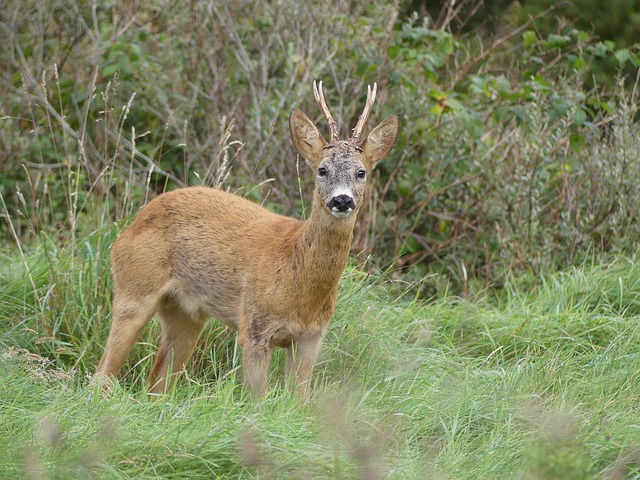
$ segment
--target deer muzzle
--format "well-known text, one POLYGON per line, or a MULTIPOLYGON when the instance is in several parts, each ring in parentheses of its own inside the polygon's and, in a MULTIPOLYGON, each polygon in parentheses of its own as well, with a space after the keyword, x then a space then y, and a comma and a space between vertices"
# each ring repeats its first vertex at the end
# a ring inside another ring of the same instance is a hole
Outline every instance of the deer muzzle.
POLYGON ((339 218, 343 218, 347 216, 356 208, 356 204, 351 196, 346 194, 340 194, 335 196, 329 201, 327 205, 333 216, 339 218))

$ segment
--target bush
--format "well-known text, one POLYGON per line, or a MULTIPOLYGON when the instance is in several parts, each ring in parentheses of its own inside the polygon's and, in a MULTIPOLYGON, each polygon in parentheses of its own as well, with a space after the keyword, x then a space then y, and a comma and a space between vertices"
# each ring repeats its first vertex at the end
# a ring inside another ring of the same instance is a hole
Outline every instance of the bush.
POLYGON ((380 166, 357 226, 354 248, 367 267, 378 265, 416 281, 435 271, 439 279, 421 283, 427 296, 450 286, 463 295, 501 284, 504 278, 572 264, 585 252, 631 252, 637 248, 638 229, 636 92, 627 92, 621 82, 608 92, 583 87, 595 58, 613 59, 620 68, 640 65, 637 45, 618 50, 612 42, 594 40, 590 34, 567 27, 551 35, 537 33, 530 21, 487 43, 482 36, 454 35, 444 23, 437 28, 416 14, 402 18, 399 3, 390 8, 372 1, 349 5, 339 1, 307 6, 288 0, 276 4, 248 1, 189 3, 188 8, 152 5, 102 5, 92 8, 72 2, 8 2, 1 16, 0 85, 0 190, 6 222, 0 234, 21 241, 42 230, 55 231, 61 244, 74 241, 76 229, 130 217, 142 203, 161 191, 189 184, 207 184, 228 189, 266 204, 280 213, 305 216, 312 182, 288 138, 287 114, 295 106, 320 117, 309 92, 312 79, 323 78, 343 137, 347 135, 362 107, 365 83, 379 82, 380 99, 370 121, 372 125, 393 113, 399 114, 403 128, 395 151, 380 166))

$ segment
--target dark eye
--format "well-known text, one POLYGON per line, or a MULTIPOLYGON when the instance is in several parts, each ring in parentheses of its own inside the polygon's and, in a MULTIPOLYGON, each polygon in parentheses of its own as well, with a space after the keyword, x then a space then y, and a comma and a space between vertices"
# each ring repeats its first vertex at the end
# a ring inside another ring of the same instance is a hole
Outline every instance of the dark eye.
POLYGON ((366 176, 366 171, 361 169, 357 173, 357 178, 362 179, 364 179, 366 176))
POLYGON ((327 169, 323 167, 320 167, 318 170, 318 175, 321 176, 326 176, 327 174, 327 169))

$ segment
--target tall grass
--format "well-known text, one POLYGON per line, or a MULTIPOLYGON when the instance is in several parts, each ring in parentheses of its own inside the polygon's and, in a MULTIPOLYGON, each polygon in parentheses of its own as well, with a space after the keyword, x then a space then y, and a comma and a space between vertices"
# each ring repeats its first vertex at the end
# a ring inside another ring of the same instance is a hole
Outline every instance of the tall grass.
POLYGON ((110 293, 107 251, 116 229, 107 225, 86 236, 78 236, 75 254, 45 237, 33 246, 24 245, 24 259, 15 247, 5 254, 0 277, 0 342, 2 346, 0 402, 2 409, 0 461, 8 478, 369 478, 640 478, 640 438, 635 411, 640 370, 640 329, 637 307, 635 258, 622 258, 610 264, 599 262, 544 277, 529 291, 508 284, 509 296, 468 301, 449 295, 426 304, 408 298, 394 281, 375 280, 350 267, 343 276, 338 307, 323 346, 311 402, 302 405, 286 391, 282 381, 283 355, 276 355, 270 371, 272 389, 264 400, 251 402, 242 391, 235 335, 213 322, 202 336, 187 376, 166 396, 150 400, 144 392, 159 330, 155 323, 142 335, 119 382, 110 396, 102 396, 90 386, 87 377, 95 368, 108 330, 110 293))

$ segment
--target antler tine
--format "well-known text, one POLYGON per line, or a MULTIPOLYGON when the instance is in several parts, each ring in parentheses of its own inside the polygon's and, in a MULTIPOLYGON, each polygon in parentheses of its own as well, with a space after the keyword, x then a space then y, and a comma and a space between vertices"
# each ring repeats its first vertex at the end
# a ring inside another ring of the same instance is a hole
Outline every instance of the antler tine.
POLYGON ((365 106, 362 114, 361 114, 355 127, 353 130, 353 134, 350 143, 357 146, 363 128, 367 121, 375 100, 376 96, 377 89, 377 85, 374 81, 373 90, 368 84, 367 98, 365 106))
POLYGON ((313 91, 315 99, 319 104, 323 114, 328 124, 330 130, 331 138, 330 143, 336 143, 339 141, 338 128, 337 124, 333 118, 330 112, 325 99, 322 86, 322 80, 317 85, 315 80, 313 83, 313 91))

